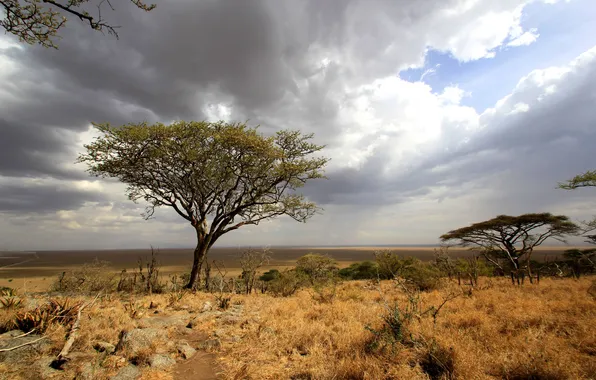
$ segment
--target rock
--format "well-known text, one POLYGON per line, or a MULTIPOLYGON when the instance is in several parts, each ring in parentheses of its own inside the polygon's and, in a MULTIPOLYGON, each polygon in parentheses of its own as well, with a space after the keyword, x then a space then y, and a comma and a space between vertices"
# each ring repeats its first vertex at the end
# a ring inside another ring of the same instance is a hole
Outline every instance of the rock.
POLYGON ((17 336, 23 335, 24 334, 22 331, 18 330, 13 330, 6 332, 7 333, 0 334, 0 340, 11 339, 17 336))
POLYGON ((13 350, 0 353, 0 362, 22 362, 22 357, 27 355, 34 356, 38 356, 48 344, 48 339, 37 340, 42 336, 34 334, 23 336, 24 332, 17 330, 13 330, 0 335, 0 349, 14 347, 34 341, 37 342, 13 350))
POLYGON ((130 331, 126 333, 123 339, 124 346, 127 347, 133 357, 141 350, 145 348, 150 346, 155 341, 167 341, 168 335, 166 331, 162 329, 154 328, 147 328, 141 329, 137 328, 130 331))
POLYGON ((186 342, 182 342, 177 345, 177 351, 181 354, 184 359, 188 359, 193 356, 196 352, 197 351, 186 342))
POLYGON ((217 350, 221 348, 221 341, 218 339, 209 339, 211 340, 207 340, 200 344, 200 348, 205 350, 208 351, 213 351, 217 350))
POLYGON ((236 335, 234 336, 232 336, 230 340, 232 341, 230 342, 235 342, 233 343, 239 342, 241 341, 241 337, 236 335))
POLYGON ((171 366, 176 364, 176 361, 174 359, 167 355, 161 354, 153 354, 149 359, 149 365, 154 368, 162 369, 167 368, 171 366))
POLYGON ((33 372, 37 375, 42 379, 50 379, 59 374, 63 371, 56 370, 50 367, 50 363, 55 359, 48 356, 43 356, 36 360, 30 368, 34 370, 33 372))
POLYGON ((96 342, 93 346, 94 349, 99 352, 107 352, 105 353, 110 354, 115 351, 115 347, 112 343, 105 342, 99 341, 101 342, 96 342))
POLYGON ((91 363, 84 363, 78 370, 76 375, 75 376, 75 380, 92 380, 96 378, 96 371, 91 363))
POLYGON ((221 338, 225 336, 225 331, 222 329, 218 329, 214 331, 214 336, 219 337, 221 338))
POLYGON ((221 316, 220 319, 221 323, 230 325, 233 324, 239 323, 241 321, 241 317, 240 317, 236 315, 223 315, 225 316, 221 316))
POLYGON ((200 312, 204 312, 211 311, 213 307, 212 306, 211 302, 207 301, 203 304, 203 306, 200 312))
POLYGON ((111 380, 134 380, 138 379, 141 374, 141 371, 135 366, 131 364, 121 369, 115 376, 111 377, 111 380))

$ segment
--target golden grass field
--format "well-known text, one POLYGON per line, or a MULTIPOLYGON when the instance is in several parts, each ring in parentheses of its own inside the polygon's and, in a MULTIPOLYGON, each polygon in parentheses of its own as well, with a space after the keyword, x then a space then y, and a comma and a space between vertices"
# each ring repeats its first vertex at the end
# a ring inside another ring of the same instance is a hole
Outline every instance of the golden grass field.
MULTIPOLYGON (((379 329, 388 306, 396 302, 403 310, 408 304, 407 292, 390 281, 383 281, 380 286, 371 281, 350 281, 341 284, 332 302, 319 302, 313 289, 304 289, 289 298, 276 298, 267 294, 233 295, 231 304, 242 312, 236 317, 227 319, 201 311, 206 301, 215 303, 215 295, 205 293, 188 294, 172 303, 172 295, 120 296, 114 294, 101 298, 85 312, 74 348, 77 354, 64 372, 46 378, 40 366, 40 357, 55 357, 64 343, 66 331, 60 325, 49 330, 49 345, 44 352, 20 357, 18 364, 0 363, 0 377, 8 379, 74 378, 86 362, 97 365, 94 379, 107 379, 133 359, 127 352, 112 356, 96 352, 92 347, 98 340, 116 344, 120 330, 151 326, 152 318, 180 317, 180 324, 167 324, 163 328, 171 338, 148 346, 143 354, 145 358, 155 352, 168 352, 175 337, 198 334, 206 340, 218 340, 221 344, 207 350, 213 353, 214 367, 223 379, 429 379, 421 367, 430 353, 450 366, 451 378, 464 379, 596 379, 596 300, 589 290, 594 280, 588 277, 580 280, 544 278, 538 285, 513 286, 509 280, 501 278, 481 278, 479 286, 470 293, 467 288, 445 280, 440 290, 420 293, 420 311, 439 305, 448 294, 459 294, 439 311, 435 322, 429 313, 413 317, 410 322, 403 325, 405 340, 385 349, 366 349, 374 336, 365 326, 379 329), (183 327, 192 318, 198 321, 191 329, 183 327)), ((143 379, 176 379, 176 369, 160 370, 140 365, 143 379)), ((14 317, 15 311, 0 310, 0 321, 4 323, 14 317)), ((43 302, 47 295, 30 296, 43 302)))

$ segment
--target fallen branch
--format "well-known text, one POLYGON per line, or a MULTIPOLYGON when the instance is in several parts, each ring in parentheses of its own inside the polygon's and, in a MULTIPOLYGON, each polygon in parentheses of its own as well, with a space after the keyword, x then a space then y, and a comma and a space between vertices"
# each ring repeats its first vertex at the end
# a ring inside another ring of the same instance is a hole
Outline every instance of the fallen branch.
POLYGON ((23 344, 8 348, 0 349, 0 352, 6 352, 14 350, 25 346, 33 344, 43 339, 47 338, 47 336, 43 336, 39 338, 32 341, 27 342, 23 344))
POLYGON ((78 310, 76 319, 70 331, 68 339, 62 349, 57 358, 50 363, 50 367, 57 369, 63 369, 62 366, 69 360, 67 356, 68 356, 76 338, 77 333, 80 327, 80 319, 83 309, 91 305, 96 301, 100 294, 96 294, 98 295, 90 302, 81 306, 78 310))

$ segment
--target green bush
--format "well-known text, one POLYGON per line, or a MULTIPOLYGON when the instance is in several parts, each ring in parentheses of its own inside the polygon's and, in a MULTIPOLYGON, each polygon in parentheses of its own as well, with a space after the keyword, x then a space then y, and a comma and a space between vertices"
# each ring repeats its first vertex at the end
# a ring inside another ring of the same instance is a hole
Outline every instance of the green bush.
POLYGON ((270 270, 262 274, 259 278, 260 281, 269 282, 276 279, 277 278, 279 278, 281 274, 278 269, 270 269, 270 270))
POLYGON ((313 286, 317 281, 324 281, 335 276, 337 272, 337 266, 336 261, 327 255, 323 255, 314 253, 310 253, 301 257, 297 260, 296 271, 303 274, 310 282, 313 286))
POLYGON ((425 291, 437 289, 440 285, 442 274, 440 270, 433 265, 416 260, 413 263, 403 268, 400 273, 400 277, 405 279, 421 291, 425 291))
POLYGON ((293 270, 289 270, 280 273, 278 277, 269 282, 268 290, 275 296, 287 297, 292 295, 309 280, 303 273, 293 270))
POLYGON ((342 278, 347 280, 351 280, 372 279, 377 278, 378 274, 378 266, 376 263, 369 261, 363 261, 365 262, 355 263, 351 264, 349 267, 339 270, 338 275, 342 278))

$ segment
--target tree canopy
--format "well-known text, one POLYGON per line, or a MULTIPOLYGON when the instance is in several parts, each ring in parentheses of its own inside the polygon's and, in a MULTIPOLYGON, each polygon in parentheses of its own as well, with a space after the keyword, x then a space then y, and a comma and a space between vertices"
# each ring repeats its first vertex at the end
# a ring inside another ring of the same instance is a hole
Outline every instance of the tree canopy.
POLYGON ((500 260, 504 259, 509 262, 514 270, 520 270, 520 259, 526 259, 526 268, 529 272, 530 258, 534 248, 550 238, 563 242, 566 235, 576 234, 580 228, 563 215, 553 215, 549 213, 532 213, 516 216, 500 215, 492 219, 448 232, 439 238, 444 242, 454 242, 460 246, 480 249, 486 258, 494 264, 503 269, 500 260))
POLYGON ((562 189, 571 190, 583 187, 592 187, 596 186, 596 170, 592 171, 588 171, 582 174, 577 175, 571 179, 564 182, 559 183, 558 187, 562 189))
MULTIPOLYGON (((573 190, 584 187, 596 187, 596 170, 592 171, 588 171, 582 174, 577 175, 571 179, 567 181, 559 183, 558 187, 562 189, 569 190, 573 190)), ((583 221, 583 233, 589 233, 596 230, 596 216, 592 221, 583 221)), ((596 244, 596 234, 584 235, 588 240, 585 242, 592 244, 596 244)))
MULTIPOLYGON (((85 23, 92 29, 101 32, 106 31, 118 38, 116 30, 118 26, 109 25, 102 17, 102 8, 109 7, 112 11, 114 8, 109 0, 102 0, 96 7, 95 16, 92 16, 89 10, 89 0, 0 0, 0 6, 4 11, 4 19, 0 20, 0 25, 5 31, 18 37, 20 41, 29 44, 39 44, 45 47, 58 48, 54 40, 59 38, 58 33, 65 25, 67 21, 65 14, 73 16, 85 23)), ((142 0, 128 0, 136 7, 145 11, 150 11, 156 8, 156 4, 147 4, 142 0)))
POLYGON ((222 235, 246 225, 255 225, 264 220, 286 215, 299 222, 305 222, 320 209, 296 191, 310 180, 324 178, 323 170, 328 161, 325 157, 314 155, 325 147, 310 142, 314 135, 288 130, 278 131, 274 136, 266 137, 242 123, 177 121, 170 125, 142 123, 113 127, 108 124, 94 124, 101 136, 85 146, 87 152, 80 155, 77 161, 88 164, 88 171, 92 176, 116 178, 128 185, 127 194, 132 201, 145 200, 148 204, 144 218, 152 218, 156 207, 169 206, 196 229, 197 243, 189 287, 195 285, 207 252, 222 235))

